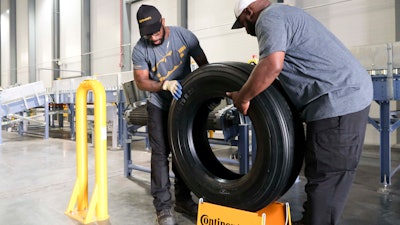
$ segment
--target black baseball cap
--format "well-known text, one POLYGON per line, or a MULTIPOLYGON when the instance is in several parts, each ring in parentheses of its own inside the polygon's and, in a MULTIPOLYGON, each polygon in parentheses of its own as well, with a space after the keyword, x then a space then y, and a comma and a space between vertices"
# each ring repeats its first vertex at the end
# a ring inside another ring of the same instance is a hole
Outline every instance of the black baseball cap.
POLYGON ((161 22, 161 15, 157 8, 153 6, 149 5, 141 5, 137 12, 137 19, 141 36, 150 35, 155 33, 159 31, 161 28, 162 23, 161 22))

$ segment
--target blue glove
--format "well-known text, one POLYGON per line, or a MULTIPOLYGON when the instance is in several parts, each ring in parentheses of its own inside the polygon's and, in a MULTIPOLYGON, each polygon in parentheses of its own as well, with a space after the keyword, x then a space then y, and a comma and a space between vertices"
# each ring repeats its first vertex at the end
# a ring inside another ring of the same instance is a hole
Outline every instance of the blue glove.
POLYGON ((182 87, 179 81, 175 80, 167 80, 163 82, 162 88, 163 90, 167 90, 170 91, 175 100, 179 100, 182 94, 182 87))

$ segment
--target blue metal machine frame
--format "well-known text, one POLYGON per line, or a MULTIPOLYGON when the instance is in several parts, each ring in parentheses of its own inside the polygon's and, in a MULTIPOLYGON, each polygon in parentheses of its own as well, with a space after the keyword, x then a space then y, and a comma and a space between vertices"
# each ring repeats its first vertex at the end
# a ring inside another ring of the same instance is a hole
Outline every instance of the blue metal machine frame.
POLYGON ((378 75, 372 76, 373 85, 374 89, 374 100, 379 104, 380 108, 380 118, 378 119, 369 118, 369 123, 377 129, 380 133, 380 180, 382 184, 386 186, 391 184, 391 177, 400 169, 400 165, 395 168, 396 169, 391 170, 391 133, 400 127, 400 118, 397 117, 397 112, 390 109, 390 102, 391 98, 388 93, 388 85, 393 85, 395 95, 393 96, 393 100, 400 100, 400 75, 392 75, 393 76, 382 75, 378 75))
MULTIPOLYGON (((250 145, 249 132, 251 128, 250 123, 243 122, 238 126, 237 133, 231 135, 237 136, 239 138, 236 140, 222 140, 210 139, 210 143, 215 144, 219 144, 237 146, 238 148, 238 155, 237 159, 219 158, 217 159, 223 163, 234 164, 239 165, 239 173, 244 174, 248 173, 251 166, 251 162, 253 162, 256 151, 255 139, 254 135, 250 136, 253 138, 251 147, 252 151, 252 158, 250 158, 250 145)), ((127 177, 131 177, 133 169, 134 170, 150 173, 151 169, 146 167, 140 166, 136 164, 132 161, 131 151, 132 139, 132 135, 128 131, 128 125, 124 119, 122 128, 123 132, 124 160, 124 175, 127 177)), ((146 146, 148 146, 147 136, 139 133, 135 133, 134 136, 143 136, 146 140, 146 146)), ((242 117, 242 121, 250 121, 243 118, 242 117)), ((170 176, 173 177, 172 173, 170 176)))
MULTIPOLYGON (((237 144, 238 148, 238 160, 229 159, 225 158, 218 158, 221 162, 235 164, 239 164, 239 173, 244 174, 248 173, 251 166, 250 156, 249 151, 249 124, 243 124, 239 126, 239 131, 237 144)), ((151 169, 146 167, 135 164, 132 160, 131 151, 132 139, 132 135, 128 133, 127 124, 125 120, 123 123, 124 137, 125 143, 123 143, 124 149, 124 173, 125 177, 131 177, 133 169, 134 170, 150 173, 151 169)), ((226 141, 224 144, 228 144, 226 141)), ((173 177, 173 175, 170 176, 173 177)))
MULTIPOLYGON (((18 115, 15 113, 22 113, 26 112, 30 109, 40 107, 44 107, 44 126, 45 128, 44 137, 46 140, 49 136, 49 111, 48 102, 49 104, 48 95, 46 92, 42 82, 37 82, 28 84, 9 88, 0 93, 0 145, 2 142, 2 119, 9 114, 13 114, 18 115)), ((15 121, 29 120, 32 121, 34 120, 27 117, 20 116, 20 119, 15 121)), ((21 123, 19 133, 22 134, 23 133, 21 123)))
POLYGON ((392 170, 391 161, 391 133, 400 127, 400 119, 397 111, 392 111, 390 108, 391 101, 396 101, 400 100, 400 74, 398 73, 398 69, 394 69, 394 66, 398 66, 394 59, 396 57, 394 53, 399 47, 398 43, 388 43, 385 48, 380 47, 381 52, 375 50, 379 48, 372 48, 371 52, 381 56, 380 58, 385 58, 387 66, 381 65, 381 67, 386 69, 370 69, 369 71, 371 75, 373 84, 373 100, 379 105, 380 111, 380 117, 376 119, 369 117, 369 123, 380 132, 380 180, 385 189, 389 185, 391 185, 391 177, 400 169, 400 165, 392 170))

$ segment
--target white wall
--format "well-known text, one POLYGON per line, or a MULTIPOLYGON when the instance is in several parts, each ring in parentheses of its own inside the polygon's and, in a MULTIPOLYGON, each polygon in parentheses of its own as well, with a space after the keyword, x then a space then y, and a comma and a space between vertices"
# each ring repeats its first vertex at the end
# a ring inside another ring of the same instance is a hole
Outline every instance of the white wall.
POLYGON ((341 0, 322 1, 310 0, 298 0, 294 2, 300 2, 307 12, 314 16, 320 21, 342 40, 348 47, 354 46, 393 42, 395 41, 395 23, 394 0, 382 0, 378 1, 364 0, 349 0, 345 1, 341 0), (321 6, 323 2, 327 3, 331 3, 331 5, 321 6), (307 2, 307 6, 306 4, 301 2, 307 2))
POLYGON ((37 73, 37 80, 43 81, 46 87, 50 87, 53 79, 53 72, 50 70, 41 70, 44 69, 51 69, 52 67, 52 20, 53 7, 52 6, 52 0, 36 0, 36 49, 37 73))
MULTIPOLYGON (((314 16, 339 38, 347 47, 371 44, 393 42, 395 41, 395 27, 394 0, 383 0, 379 1, 361 0, 290 0, 285 3, 305 8, 305 11, 314 16)), ((230 29, 235 19, 233 12, 234 0, 221 0, 217 1, 209 0, 198 1, 194 0, 189 0, 189 29, 196 33, 200 39, 201 43, 211 62, 228 60, 247 61, 254 54, 258 54, 258 48, 256 39, 246 34, 245 29, 235 30, 230 29)))
POLYGON ((1 83, 2 88, 6 88, 9 84, 10 80, 10 47, 9 49, 10 42, 9 21, 10 17, 9 8, 9 1, 5 0, 1 0, 1 10, 0 14, 1 18, 1 23, 0 27, 1 31, 1 39, 0 37, 1 45, 1 72, 1 83))
POLYGON ((105 74, 120 71, 119 62, 120 64, 120 47, 119 49, 120 41, 120 1, 97 0, 95 1, 91 1, 91 27, 92 69, 92 74, 105 74))
POLYGON ((81 0, 70 0, 66 1, 60 1, 60 55, 59 64, 61 72, 59 77, 64 78, 80 76, 82 73, 73 71, 81 71, 81 0))
POLYGON ((258 47, 256 39, 246 34, 245 29, 235 30, 231 30, 235 17, 233 12, 234 0, 221 0, 217 1, 207 0, 200 1, 192 0, 188 0, 188 21, 188 26, 198 37, 204 50, 205 51, 210 62, 233 61, 242 61, 246 62, 253 54, 258 54, 258 47))
POLYGON ((19 0, 17 6, 17 13, 16 17, 17 25, 17 42, 16 40, 17 46, 17 82, 18 84, 29 83, 29 73, 28 40, 28 0, 19 0))

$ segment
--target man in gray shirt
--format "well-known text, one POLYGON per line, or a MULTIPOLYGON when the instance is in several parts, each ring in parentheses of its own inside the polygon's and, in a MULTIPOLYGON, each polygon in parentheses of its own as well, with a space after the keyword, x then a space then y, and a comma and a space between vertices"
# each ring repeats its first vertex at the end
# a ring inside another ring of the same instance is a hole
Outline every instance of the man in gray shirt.
POLYGON ((258 38, 260 60, 252 72, 248 80, 238 92, 228 92, 227 95, 233 99, 235 105, 243 114, 247 114, 252 99, 271 85, 274 80, 278 78, 284 89, 306 124, 305 175, 307 179, 305 190, 307 194, 307 200, 304 204, 303 220, 295 224, 320 225, 334 225, 339 223, 362 151, 369 109, 373 95, 372 80, 366 71, 339 40, 321 24, 315 19, 300 9, 282 4, 271 3, 267 0, 237 0, 234 11, 237 19, 232 29, 245 27, 248 34, 258 38))
MULTIPOLYGON (((134 66, 134 79, 139 89, 151 92, 147 103, 148 123, 147 121, 148 132, 151 149, 151 193, 154 199, 153 203, 157 213, 157 223, 160 225, 175 225, 175 221, 171 213, 172 204, 171 200, 169 174, 169 162, 168 157, 171 152, 168 141, 168 130, 167 126, 168 118, 168 111, 173 98, 177 100, 182 96, 180 81, 184 78, 191 72, 190 63, 191 56, 199 66, 201 66, 209 63, 195 35, 188 30, 180 27, 170 26, 165 26, 165 20, 154 6, 146 5, 142 5, 137 12, 137 19, 141 37, 135 46, 132 53, 132 59, 134 66)), ((194 218, 197 214, 197 204, 192 200, 190 191, 179 175, 175 167, 175 163, 172 161, 172 169, 175 175, 175 211, 184 213, 194 218)))

